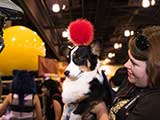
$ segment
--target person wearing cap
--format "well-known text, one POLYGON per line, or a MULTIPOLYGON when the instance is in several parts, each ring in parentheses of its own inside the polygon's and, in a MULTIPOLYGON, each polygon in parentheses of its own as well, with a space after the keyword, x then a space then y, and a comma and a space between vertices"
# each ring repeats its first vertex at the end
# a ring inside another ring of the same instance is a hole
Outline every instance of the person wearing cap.
POLYGON ((160 106, 160 101, 159 103, 160 97, 160 51, 160 26, 151 26, 143 29, 130 39, 129 44, 129 48, 128 53, 129 57, 128 61, 124 64, 128 71, 128 81, 124 86, 120 88, 119 92, 116 95, 114 102, 111 107, 112 108, 107 108, 108 110, 105 114, 105 107, 102 102, 100 104, 96 106, 94 110, 96 114, 100 116, 98 119, 101 120, 160 120, 160 114, 159 116, 160 106))

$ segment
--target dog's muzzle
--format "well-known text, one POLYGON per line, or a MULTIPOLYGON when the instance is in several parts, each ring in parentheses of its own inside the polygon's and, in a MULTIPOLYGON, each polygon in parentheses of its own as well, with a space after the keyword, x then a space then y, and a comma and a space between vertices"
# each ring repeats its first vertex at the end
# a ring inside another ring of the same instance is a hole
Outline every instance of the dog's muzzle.
POLYGON ((70 72, 71 71, 66 70, 64 73, 65 76, 68 77, 70 72))
POLYGON ((68 70, 67 69, 64 73, 65 76, 71 78, 73 80, 78 79, 78 77, 85 71, 80 71, 78 75, 73 77, 71 76, 70 75, 70 71, 68 70))

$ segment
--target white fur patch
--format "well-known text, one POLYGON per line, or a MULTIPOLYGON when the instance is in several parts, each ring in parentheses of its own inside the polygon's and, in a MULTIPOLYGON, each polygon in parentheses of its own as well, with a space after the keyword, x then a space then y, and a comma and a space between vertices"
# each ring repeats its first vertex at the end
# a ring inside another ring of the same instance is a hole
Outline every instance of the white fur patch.
POLYGON ((71 113, 70 118, 70 120, 82 120, 82 116, 77 114, 71 113))
POLYGON ((90 88, 89 84, 90 86, 89 82, 93 80, 93 78, 97 77, 98 75, 99 74, 95 73, 97 71, 92 71, 88 72, 85 72, 80 75, 78 79, 73 81, 68 78, 66 78, 63 84, 63 90, 62 94, 63 102, 68 104, 71 103, 75 102, 76 101, 82 97, 86 95, 83 95, 87 93, 90 91, 89 86, 90 88))

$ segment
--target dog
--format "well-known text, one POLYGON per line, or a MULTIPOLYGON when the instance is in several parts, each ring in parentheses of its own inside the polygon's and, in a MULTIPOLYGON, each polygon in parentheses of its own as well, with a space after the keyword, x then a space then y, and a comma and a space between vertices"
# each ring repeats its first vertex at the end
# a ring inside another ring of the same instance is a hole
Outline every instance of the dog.
POLYGON ((92 109, 94 105, 95 105, 103 99, 105 95, 105 89, 104 91, 103 81, 104 79, 101 73, 100 71, 99 73, 100 62, 97 55, 94 54, 90 46, 86 46, 82 45, 81 46, 77 46, 71 51, 70 56, 70 60, 68 65, 64 73, 66 77, 66 78, 63 83, 62 88, 63 90, 62 94, 62 98, 64 103, 64 108, 61 120, 81 120, 83 115, 87 112, 92 109))

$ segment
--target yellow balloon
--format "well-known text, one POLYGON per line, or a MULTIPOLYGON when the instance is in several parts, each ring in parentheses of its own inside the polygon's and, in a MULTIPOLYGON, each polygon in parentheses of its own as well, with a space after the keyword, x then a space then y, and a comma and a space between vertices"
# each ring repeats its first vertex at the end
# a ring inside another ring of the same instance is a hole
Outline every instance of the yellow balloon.
POLYGON ((12 75, 12 71, 15 69, 20 69, 31 70, 35 71, 38 70, 38 55, 45 56, 45 47, 43 42, 36 32, 35 32, 28 28, 23 26, 13 26, 5 29, 4 30, 4 34, 3 38, 4 38, 5 47, 3 50, 0 54, 0 75, 12 75))

